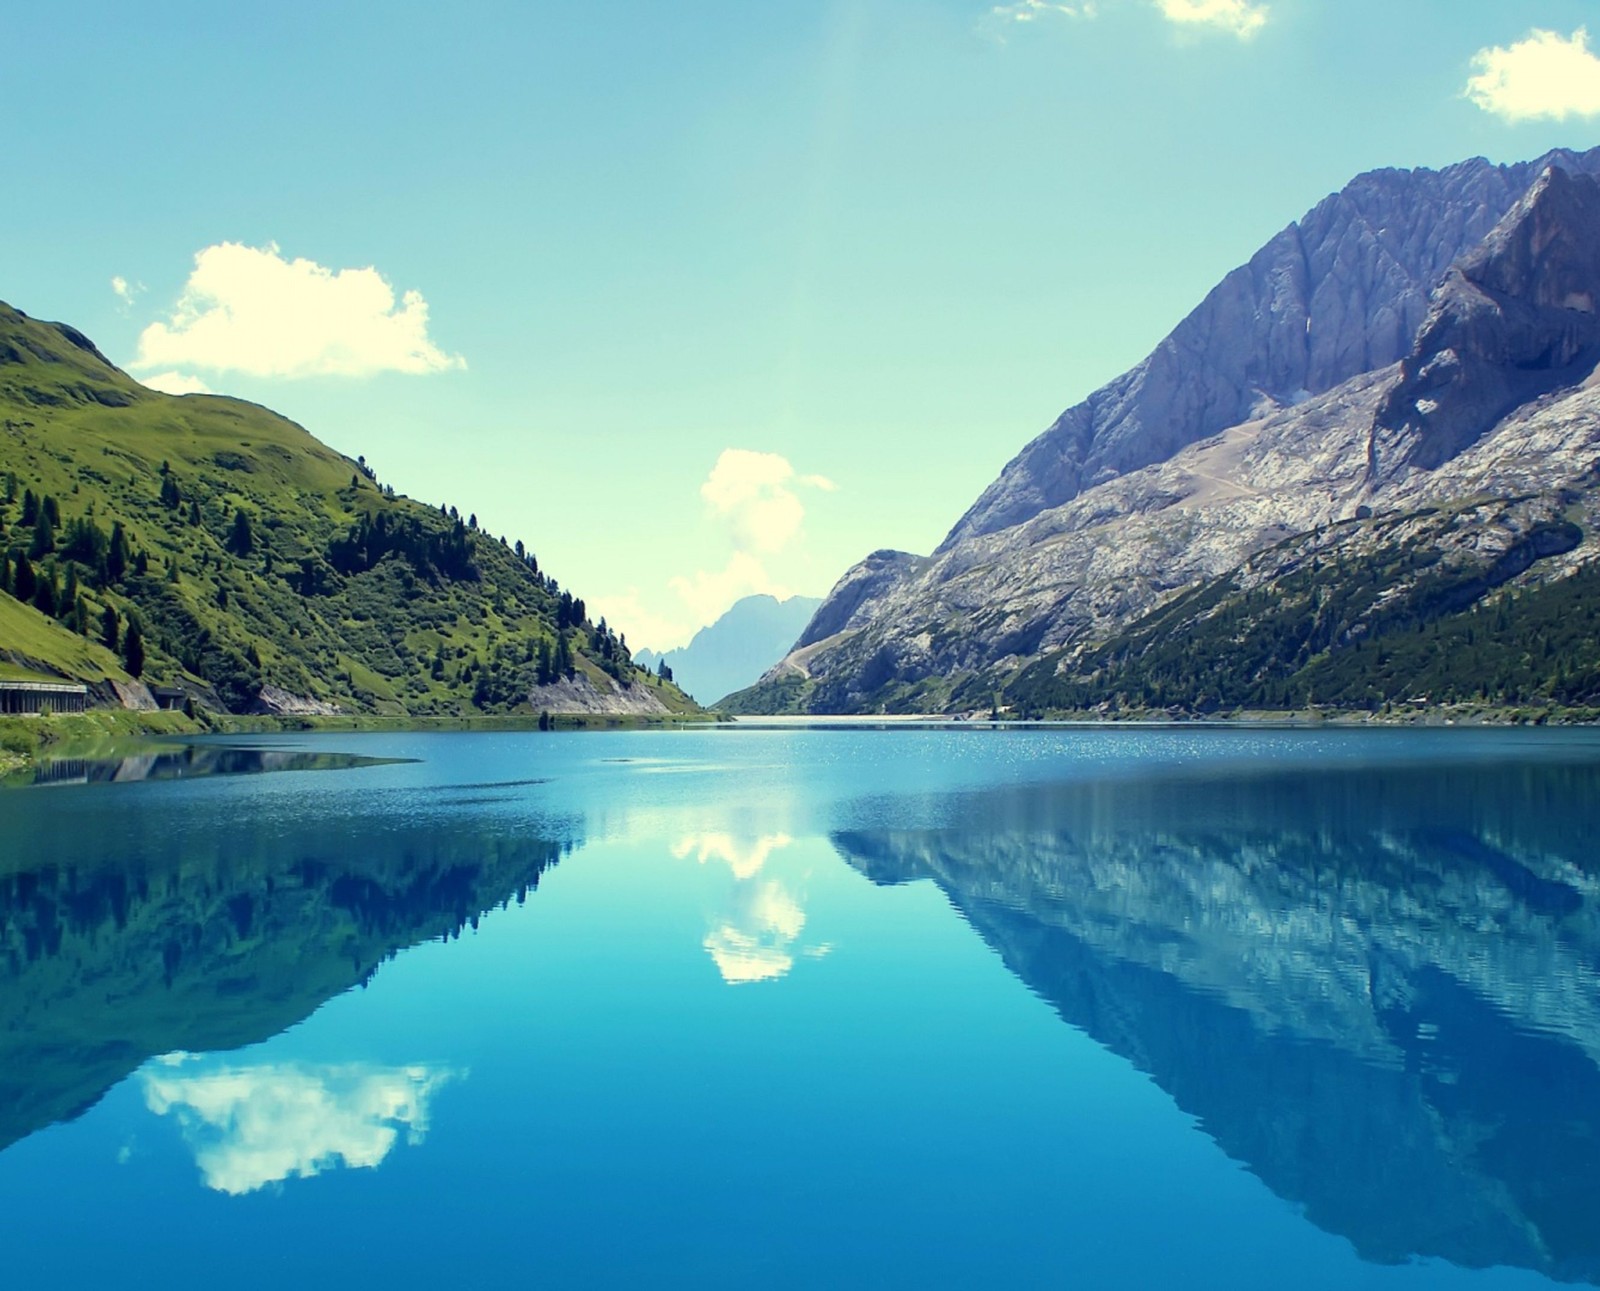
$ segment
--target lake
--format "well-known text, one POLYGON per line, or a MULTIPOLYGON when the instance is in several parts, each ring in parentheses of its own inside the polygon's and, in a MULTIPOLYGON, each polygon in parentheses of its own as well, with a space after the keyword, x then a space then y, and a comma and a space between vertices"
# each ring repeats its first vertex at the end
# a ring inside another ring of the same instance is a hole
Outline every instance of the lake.
POLYGON ((118 764, 61 764, 0 799, 0 1274, 13 1287, 635 1286, 1529 1287, 1600 1282, 1600 736, 1589 730, 1291 730, 1206 728, 733 729, 602 733, 352 734, 205 742, 118 764))

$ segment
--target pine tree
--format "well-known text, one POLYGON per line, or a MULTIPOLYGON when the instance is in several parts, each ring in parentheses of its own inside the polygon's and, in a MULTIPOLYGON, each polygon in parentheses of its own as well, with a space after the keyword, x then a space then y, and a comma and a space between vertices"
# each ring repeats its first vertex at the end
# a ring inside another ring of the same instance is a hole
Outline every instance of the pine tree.
POLYGON ((30 559, 38 560, 54 552, 56 548, 54 533, 54 525, 50 518, 48 509, 40 508, 35 522, 33 535, 29 550, 30 559))
POLYGON ((37 579, 31 564, 26 556, 18 554, 13 581, 12 595, 18 600, 25 602, 31 601, 36 591, 37 579))
POLYGON ((254 539, 248 513, 241 507, 235 514, 234 521, 227 545, 230 552, 239 557, 248 556, 254 549, 254 539))
POLYGON ((107 603, 101 621, 101 643, 109 650, 115 652, 119 649, 120 631, 119 617, 114 606, 107 603))
POLYGON ((125 532, 120 521, 114 523, 106 557, 106 575, 110 582, 119 582, 127 572, 129 560, 129 550, 125 532))
POLYGON ((138 620, 130 617, 123 643, 122 655, 127 672, 133 677, 138 678, 142 673, 145 661, 145 653, 142 641, 142 634, 138 620))
POLYGON ((54 570, 38 577, 33 599, 34 606, 47 616, 54 617, 59 599, 54 570))

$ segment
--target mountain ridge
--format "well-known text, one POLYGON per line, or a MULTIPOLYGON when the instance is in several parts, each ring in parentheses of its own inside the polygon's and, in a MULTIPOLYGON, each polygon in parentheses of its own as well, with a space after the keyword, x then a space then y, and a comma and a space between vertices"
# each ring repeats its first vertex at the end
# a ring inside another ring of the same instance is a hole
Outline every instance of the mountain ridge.
POLYGON ((558 711, 551 688, 559 680, 600 694, 605 711, 649 714, 697 711, 675 688, 635 668, 620 637, 542 569, 523 543, 491 536, 451 507, 422 505, 381 484, 372 468, 333 451, 297 424, 256 404, 212 394, 169 395, 146 388, 113 365, 77 328, 40 321, 0 303, 0 675, 82 680, 98 702, 152 704, 143 683, 161 683, 181 692, 188 707, 216 712, 368 713, 415 717, 558 711))
MULTIPOLYGON (((1347 264, 1404 266, 1364 233, 1382 222, 1372 193, 1403 194, 1408 175, 1427 193, 1455 192, 1457 203, 1411 208, 1413 233, 1430 219, 1442 232, 1428 247, 1402 239, 1416 265, 1453 253, 1425 300, 1409 273, 1354 280, 1347 295, 1363 303, 1359 336, 1327 345, 1329 375, 1351 354, 1387 361, 1318 393, 1301 387, 1243 410, 1239 420, 1197 436, 1193 392, 1176 399, 1173 428, 1140 442, 1129 412, 1099 448, 1071 430, 1073 418, 1118 390, 1149 389, 1151 364, 1176 352, 1172 336, 1148 360, 1079 405, 1020 453, 929 558, 877 553, 846 573, 789 656, 751 690, 729 700, 731 711, 964 711, 1005 702, 1007 685, 1041 659, 1068 673, 1084 650, 1117 651, 1119 634, 1175 596, 1230 575, 1252 556, 1302 535, 1328 534, 1371 545, 1360 526, 1372 518, 1527 494, 1545 496, 1543 505, 1503 511, 1514 523, 1538 526, 1568 512, 1584 536, 1516 584, 1569 572, 1600 553, 1592 538, 1600 404, 1594 392, 1594 298, 1600 294, 1600 265, 1587 249, 1600 237, 1600 150, 1498 168, 1474 161, 1439 172, 1373 172, 1315 208, 1303 222, 1359 243, 1347 264), (1160 452, 1159 459, 1079 486, 1082 471, 1125 450, 1129 460, 1160 452), (1415 334, 1399 349, 1389 319, 1416 316, 1415 334), (1358 201, 1368 205, 1359 222, 1329 220, 1358 201), (1052 487, 1065 499, 1044 506, 1052 487)), ((1301 347, 1282 371, 1299 380, 1319 313, 1291 290, 1228 362, 1269 366, 1286 329, 1301 347)), ((1259 265, 1281 263, 1282 233, 1210 294, 1172 335, 1215 317, 1228 282, 1272 280, 1259 265)), ((1199 385, 1218 364, 1194 349, 1199 385)), ((1111 700, 1079 689, 1073 703, 1094 706, 1111 700)), ((1217 404, 1238 415, 1244 392, 1231 385, 1233 404, 1217 404)), ((1323 279, 1324 294, 1346 280, 1337 273, 1323 279)), ((1042 697, 1034 673, 1027 709, 1042 697)))

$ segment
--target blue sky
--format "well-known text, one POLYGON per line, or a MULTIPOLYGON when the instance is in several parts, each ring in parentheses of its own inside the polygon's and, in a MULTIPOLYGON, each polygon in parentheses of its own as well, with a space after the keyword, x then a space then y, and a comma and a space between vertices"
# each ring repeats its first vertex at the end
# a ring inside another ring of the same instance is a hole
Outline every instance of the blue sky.
POLYGON ((209 4, 27 6, 8 17, 8 187, 0 296, 34 315, 73 322, 145 380, 231 393, 278 408, 409 495, 475 512, 491 531, 525 539, 550 571, 625 629, 633 646, 671 647, 750 590, 822 594, 848 565, 879 546, 928 551, 1009 457, 1067 406, 1139 359, 1234 264, 1331 190, 1373 166, 1441 165, 1480 153, 1500 162, 1600 142, 1600 66, 1583 26, 1600 18, 1595 0, 1097 0, 1093 3, 848 0, 652 3, 289 5, 255 13, 209 4))

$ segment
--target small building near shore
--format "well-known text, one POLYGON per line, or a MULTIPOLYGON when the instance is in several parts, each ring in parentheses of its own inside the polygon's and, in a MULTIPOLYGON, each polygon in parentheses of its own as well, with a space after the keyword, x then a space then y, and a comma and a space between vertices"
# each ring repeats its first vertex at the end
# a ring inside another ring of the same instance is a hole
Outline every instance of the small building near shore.
POLYGON ((187 697, 187 692, 180 687, 166 686, 151 686, 149 689, 158 709, 165 710, 183 710, 187 697))
POLYGON ((9 681, 0 681, 0 715, 37 715, 53 713, 83 713, 87 708, 88 688, 82 684, 9 681))

